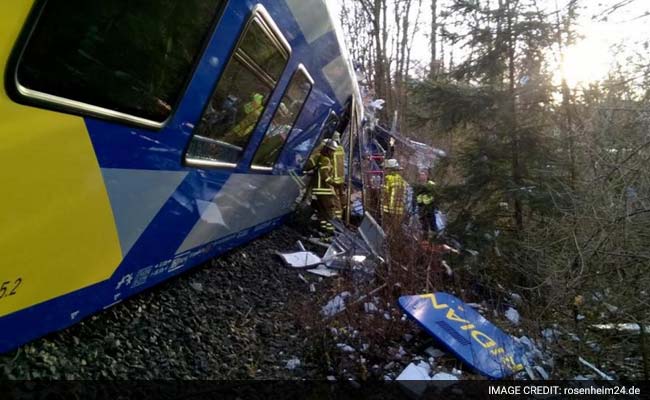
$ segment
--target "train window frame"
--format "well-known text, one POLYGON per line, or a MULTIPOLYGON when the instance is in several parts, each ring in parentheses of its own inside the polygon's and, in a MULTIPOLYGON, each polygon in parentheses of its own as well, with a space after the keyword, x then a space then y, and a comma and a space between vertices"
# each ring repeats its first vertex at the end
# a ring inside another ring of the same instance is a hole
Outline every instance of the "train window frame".
MULTIPOLYGON (((261 4, 257 4, 251 11, 250 15, 239 35, 227 62, 218 79, 201 113, 200 120, 204 116, 227 71, 234 62, 238 62, 248 69, 248 71, 254 74, 270 87, 269 97, 246 143, 242 148, 242 153, 236 163, 213 160, 208 160, 189 157, 188 153, 193 137, 199 136, 196 132, 201 120, 196 125, 184 152, 183 159, 185 166, 195 168, 220 169, 236 169, 241 162, 260 124, 263 120, 271 105, 270 99, 274 96, 279 88, 279 84, 289 65, 292 53, 292 47, 265 7, 261 4), (251 57, 246 55, 240 48, 251 26, 257 23, 276 48, 286 57, 286 62, 278 79, 274 81, 271 77, 255 65, 251 57)), ((227 147, 234 145, 224 141, 208 138, 219 145, 227 147)))
POLYGON ((160 122, 99 106, 43 92, 25 87, 19 82, 18 75, 19 66, 49 0, 36 0, 25 21, 11 51, 4 74, 6 93, 11 100, 19 104, 81 117, 89 117, 146 129, 152 131, 160 131, 173 119, 185 97, 188 89, 203 59, 209 44, 213 37, 216 29, 223 17, 229 2, 225 0, 216 8, 215 13, 206 30, 187 73, 175 102, 171 106, 169 114, 165 120, 160 122))
MULTIPOLYGON (((284 151, 291 136, 299 120, 314 89, 315 82, 305 65, 301 63, 298 66, 291 76, 290 80, 286 86, 280 101, 271 118, 271 124, 280 110, 280 104, 282 100, 287 94, 294 80, 300 72, 301 72, 310 84, 310 88, 295 117, 288 132, 287 136, 283 142, 273 162, 273 166, 266 166, 251 164, 250 170, 262 172, 272 172, 277 164, 280 157, 284 151)), ((271 128, 270 123, 253 157, 253 162, 271 128)))

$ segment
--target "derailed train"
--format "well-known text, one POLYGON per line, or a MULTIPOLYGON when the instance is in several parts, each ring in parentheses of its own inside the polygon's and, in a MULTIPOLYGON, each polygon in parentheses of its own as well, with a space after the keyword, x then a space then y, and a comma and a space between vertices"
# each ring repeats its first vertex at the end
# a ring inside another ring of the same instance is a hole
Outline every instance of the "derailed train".
POLYGON ((359 94, 356 80, 330 9, 324 0, 169 0, 147 1, 109 0, 27 0, 0 3, 0 61, 4 66, 4 90, 0 95, 0 180, 3 184, 0 219, 0 352, 8 351, 39 336, 66 327, 279 226, 292 211, 300 192, 294 175, 302 176, 302 167, 319 139, 346 122, 359 94))

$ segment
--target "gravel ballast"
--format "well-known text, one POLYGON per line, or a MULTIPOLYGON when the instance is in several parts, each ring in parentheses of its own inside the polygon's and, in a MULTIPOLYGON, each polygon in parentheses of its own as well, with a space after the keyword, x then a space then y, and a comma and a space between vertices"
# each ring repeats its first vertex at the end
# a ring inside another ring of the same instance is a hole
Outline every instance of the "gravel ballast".
POLYGON ((309 288, 295 272, 284 267, 274 252, 295 248, 297 233, 289 227, 283 227, 267 236, 192 270, 66 330, 32 342, 11 353, 0 356, 0 379, 252 379, 318 378, 316 370, 304 362, 292 369, 286 367, 289 360, 303 360, 302 353, 307 341, 303 336, 292 312, 300 302, 309 301, 309 288))

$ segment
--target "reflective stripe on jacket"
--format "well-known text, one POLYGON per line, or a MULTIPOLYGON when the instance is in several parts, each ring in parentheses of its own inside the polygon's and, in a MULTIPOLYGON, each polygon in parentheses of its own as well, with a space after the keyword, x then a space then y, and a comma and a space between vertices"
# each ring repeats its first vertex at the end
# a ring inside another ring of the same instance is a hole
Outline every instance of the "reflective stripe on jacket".
POLYGON ((330 158, 324 155, 320 155, 317 161, 318 166, 316 180, 312 193, 317 196, 331 195, 335 195, 335 192, 333 184, 332 161, 330 158))
POLYGON ((336 185, 343 185, 345 181, 345 151, 341 145, 334 151, 333 158, 333 183, 336 185))

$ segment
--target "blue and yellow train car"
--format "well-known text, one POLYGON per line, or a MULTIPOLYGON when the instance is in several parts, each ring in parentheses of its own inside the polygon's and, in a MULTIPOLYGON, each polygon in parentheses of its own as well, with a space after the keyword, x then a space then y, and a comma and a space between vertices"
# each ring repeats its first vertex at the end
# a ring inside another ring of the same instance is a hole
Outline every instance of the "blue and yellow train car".
POLYGON ((348 112, 359 92, 330 9, 323 0, 25 0, 0 3, 0 62, 4 68, 4 89, 0 94, 0 251, 0 352, 7 351, 46 333, 64 328, 277 227, 292 211, 300 192, 292 173, 301 174, 304 163, 318 140, 348 112))

